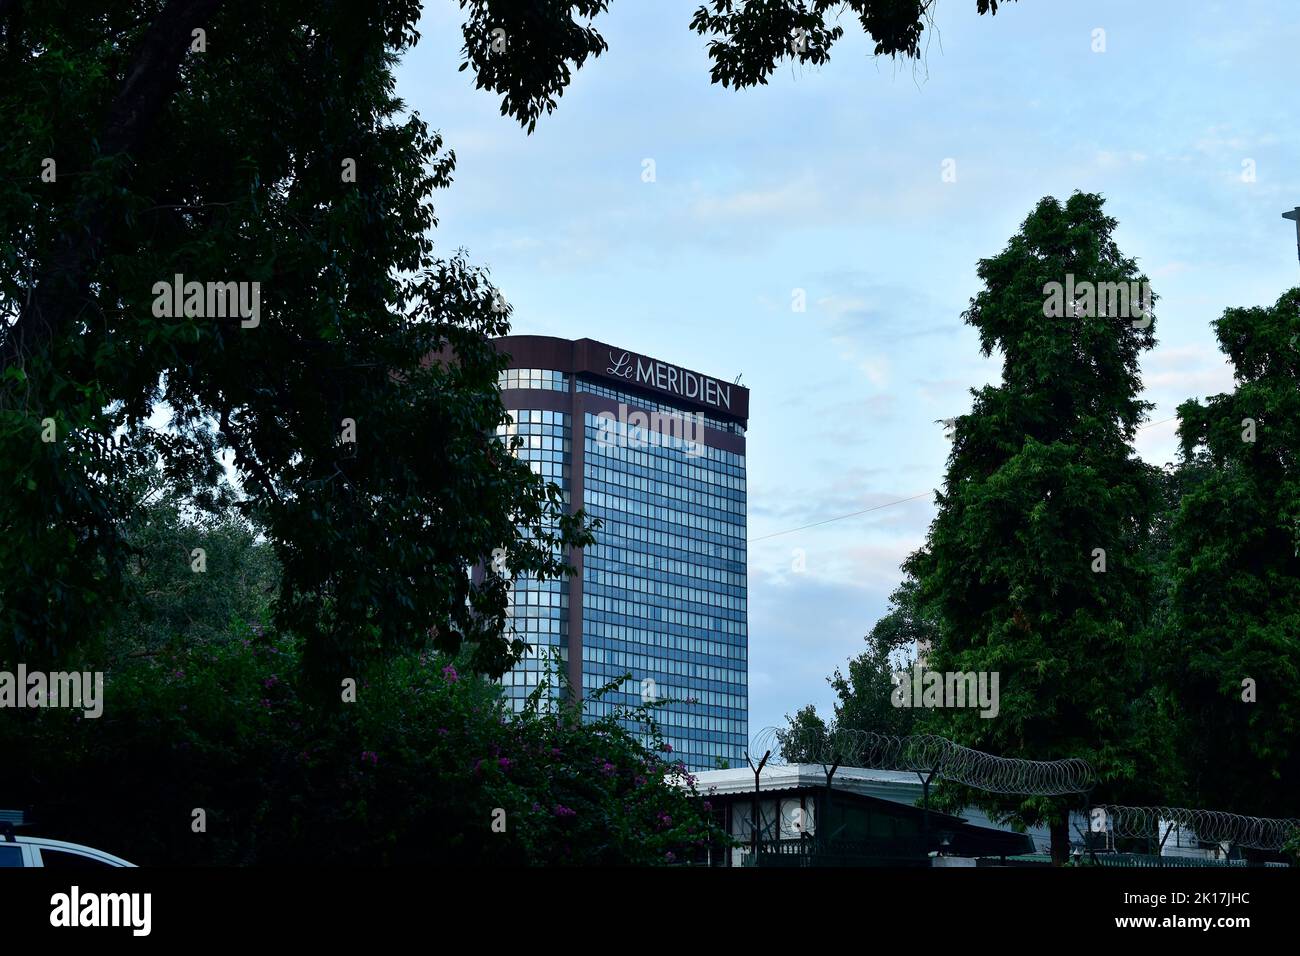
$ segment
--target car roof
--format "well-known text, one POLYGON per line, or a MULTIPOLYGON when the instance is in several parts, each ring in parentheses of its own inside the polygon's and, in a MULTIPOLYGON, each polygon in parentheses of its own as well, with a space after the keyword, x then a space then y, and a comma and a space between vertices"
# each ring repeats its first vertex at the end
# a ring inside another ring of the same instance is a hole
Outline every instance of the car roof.
POLYGON ((134 867, 135 865, 119 857, 94 848, 69 842, 35 837, 17 836, 13 841, 19 844, 24 844, 57 850, 65 850, 85 855, 116 866, 125 867, 134 867))

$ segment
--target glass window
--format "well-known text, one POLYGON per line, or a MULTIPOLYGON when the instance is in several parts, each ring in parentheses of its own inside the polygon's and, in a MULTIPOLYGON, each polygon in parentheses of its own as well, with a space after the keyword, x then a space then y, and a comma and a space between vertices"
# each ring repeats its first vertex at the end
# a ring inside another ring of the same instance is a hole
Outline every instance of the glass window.
POLYGON ((70 851, 41 848, 40 855, 43 866, 47 868, 62 869, 111 868, 111 864, 82 854, 70 851))

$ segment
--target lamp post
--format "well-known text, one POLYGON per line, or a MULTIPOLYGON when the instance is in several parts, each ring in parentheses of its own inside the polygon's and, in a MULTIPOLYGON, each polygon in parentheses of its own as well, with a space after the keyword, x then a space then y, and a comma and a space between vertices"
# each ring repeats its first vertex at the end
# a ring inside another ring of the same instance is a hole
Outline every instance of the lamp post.
POLYGON ((1296 206, 1292 211, 1282 213, 1282 218, 1296 222, 1297 240, 1297 249, 1298 257, 1300 257, 1300 206, 1296 206))

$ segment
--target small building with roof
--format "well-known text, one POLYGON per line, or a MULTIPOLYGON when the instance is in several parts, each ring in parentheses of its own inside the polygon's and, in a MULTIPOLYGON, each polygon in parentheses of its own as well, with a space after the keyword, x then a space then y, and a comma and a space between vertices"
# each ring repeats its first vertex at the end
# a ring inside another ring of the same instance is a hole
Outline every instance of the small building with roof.
POLYGON ((839 766, 830 777, 820 763, 764 766, 756 787, 755 773, 747 767, 697 772, 696 789, 707 798, 716 820, 739 845, 729 849, 711 848, 707 863, 719 866, 925 866, 974 865, 977 859, 993 863, 1013 861, 1038 853, 1032 833, 1018 833, 975 810, 965 810, 958 816, 923 807, 925 788, 915 773, 839 766))

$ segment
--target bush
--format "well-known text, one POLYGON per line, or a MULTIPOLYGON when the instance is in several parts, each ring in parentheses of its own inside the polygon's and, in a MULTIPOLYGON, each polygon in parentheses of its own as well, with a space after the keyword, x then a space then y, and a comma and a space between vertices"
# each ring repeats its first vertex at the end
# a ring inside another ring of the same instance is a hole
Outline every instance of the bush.
POLYGON ((252 628, 224 644, 169 645, 126 661, 106 676, 103 716, 93 720, 69 710, 7 710, 0 713, 0 806, 26 808, 35 822, 34 833, 91 845, 144 864, 437 864, 647 864, 681 862, 696 857, 707 843, 726 839, 710 822, 689 774, 668 759, 651 716, 645 712, 647 745, 612 718, 585 724, 571 707, 515 715, 506 709, 495 685, 430 652, 407 655, 357 674, 355 702, 324 705, 299 695, 300 648, 294 640, 252 628))

